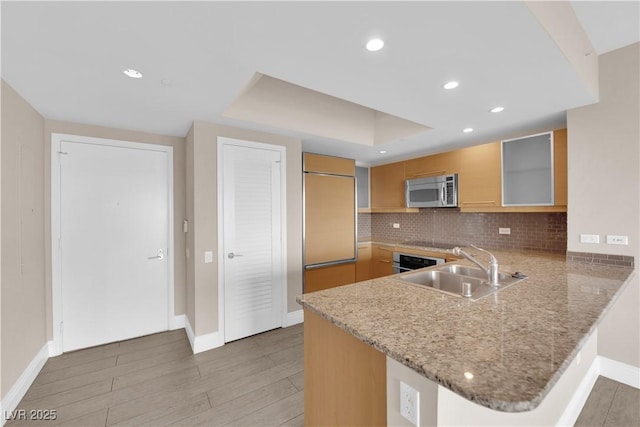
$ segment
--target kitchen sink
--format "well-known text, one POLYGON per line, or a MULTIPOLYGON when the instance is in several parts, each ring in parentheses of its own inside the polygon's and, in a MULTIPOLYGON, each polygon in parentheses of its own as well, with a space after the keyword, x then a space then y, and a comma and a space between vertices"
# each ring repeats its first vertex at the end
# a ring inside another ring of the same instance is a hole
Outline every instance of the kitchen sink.
POLYGON ((488 295, 495 293, 524 279, 526 277, 515 277, 506 273, 499 273, 499 280, 500 286, 496 287, 490 286, 487 279, 487 273, 480 269, 455 264, 434 269, 422 270, 397 276, 399 280, 406 283, 423 287, 427 289, 432 289, 447 294, 458 297, 476 300, 488 295))
MULTIPOLYGON (((443 272, 451 273, 456 275, 472 277, 480 279, 488 282, 488 277, 486 272, 478 268, 459 265, 458 264, 454 264, 439 268, 436 270, 443 272)), ((499 272, 498 275, 498 283, 503 286, 511 284, 524 279, 523 278, 515 277, 514 278, 511 274, 499 272)))

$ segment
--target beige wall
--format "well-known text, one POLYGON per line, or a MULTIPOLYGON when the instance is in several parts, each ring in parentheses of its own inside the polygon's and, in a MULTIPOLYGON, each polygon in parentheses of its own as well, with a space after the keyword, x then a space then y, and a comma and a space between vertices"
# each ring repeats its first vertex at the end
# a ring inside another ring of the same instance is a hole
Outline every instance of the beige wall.
POLYGON ((2 80, 1 111, 3 125, 1 135, 1 192, 2 202, 1 295, 2 340, 1 359, 1 394, 3 399, 32 360, 47 342, 45 312, 45 234, 44 193, 45 181, 43 169, 45 161, 45 150, 43 138, 44 118, 2 80))
POLYGON ((302 292, 302 164, 301 143, 299 139, 201 122, 195 122, 187 140, 189 146, 188 150, 193 159, 188 159, 187 174, 193 176, 193 182, 188 181, 187 194, 193 194, 193 211, 188 207, 190 221, 192 225, 190 232, 194 234, 193 251, 189 260, 189 269, 193 268, 194 279, 193 283, 189 282, 187 293, 189 301, 194 300, 194 314, 189 313, 189 320, 197 336, 218 331, 218 301, 217 256, 212 264, 204 264, 204 250, 211 250, 217 253, 218 232, 217 227, 217 138, 221 136, 283 146, 286 148, 287 208, 287 262, 288 268, 287 311, 292 312, 300 309, 294 298, 302 292), (192 142, 193 149, 189 148, 192 142))
POLYGON ((175 249, 174 260, 174 305, 175 315, 185 314, 186 304, 186 284, 185 235, 182 231, 182 222, 186 218, 185 179, 185 138, 161 135, 66 122, 45 120, 44 137, 46 158, 44 165, 45 193, 45 246, 47 267, 46 271, 47 291, 46 309, 47 321, 47 335, 50 341, 53 337, 51 294, 51 272, 50 185, 50 164, 49 157, 51 148, 51 133, 58 133, 127 141, 161 145, 173 147, 174 188, 174 245, 175 249))
MULTIPOLYGON (((600 103, 571 110, 567 114, 568 136, 568 220, 567 247, 569 251, 588 252, 635 256, 636 266, 640 261, 640 136, 640 42, 601 56, 599 65, 600 81, 600 103), (629 236, 629 246, 606 245, 606 234, 625 235, 629 236), (600 234, 600 244, 584 244, 579 242, 580 233, 600 234)), ((599 329, 598 344, 599 354, 636 366, 640 366, 640 318, 639 280, 637 276, 616 304, 599 329)))

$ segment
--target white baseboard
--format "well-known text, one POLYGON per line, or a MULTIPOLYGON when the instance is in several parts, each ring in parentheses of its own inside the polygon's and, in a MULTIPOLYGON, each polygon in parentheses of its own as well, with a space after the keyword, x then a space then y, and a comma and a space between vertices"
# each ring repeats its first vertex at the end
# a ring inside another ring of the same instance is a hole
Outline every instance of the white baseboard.
POLYGON ((52 340, 48 341, 47 345, 48 351, 48 355, 49 357, 53 357, 58 356, 62 354, 62 350, 60 347, 62 346, 56 345, 56 343, 52 340))
POLYGON ((186 314, 181 314, 183 315, 177 315, 170 319, 170 323, 169 328, 170 330, 174 330, 184 328, 186 327, 186 314))
POLYGON ((611 359, 602 356, 598 356, 599 364, 599 373, 603 376, 638 389, 640 386, 640 368, 611 359))
POLYGON ((224 342, 220 333, 219 332, 215 332, 199 336, 195 336, 192 328, 189 321, 188 317, 185 316, 185 330, 191 346, 192 350, 194 354, 213 349, 224 345, 224 342))
POLYGON ((593 361, 585 375, 575 391, 563 413, 558 421, 557 426, 574 426, 575 422, 580 414, 599 375, 599 362, 597 356, 593 361))
POLYGON ((5 425, 7 415, 12 411, 14 411, 34 381, 48 359, 49 355, 51 342, 47 342, 38 352, 6 395, 4 399, 0 402, 1 418, 1 425, 5 425))
POLYGON ((597 356, 588 370, 558 422, 557 426, 573 426, 583 408, 585 403, 595 384, 599 375, 603 376, 635 388, 640 388, 640 368, 617 361, 601 356, 597 356))
POLYGON ((287 327, 302 323, 303 323, 304 318, 302 309, 287 313, 285 321, 285 323, 282 327, 287 327))

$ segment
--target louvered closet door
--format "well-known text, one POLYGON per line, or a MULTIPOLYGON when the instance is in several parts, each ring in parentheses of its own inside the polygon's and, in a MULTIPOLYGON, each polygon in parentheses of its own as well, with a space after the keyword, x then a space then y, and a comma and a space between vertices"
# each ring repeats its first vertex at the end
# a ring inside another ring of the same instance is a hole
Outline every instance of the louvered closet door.
POLYGON ((281 251, 281 153, 276 151, 224 144, 223 150, 224 279, 225 341, 231 341, 279 327, 282 323, 282 293, 283 281, 281 251))

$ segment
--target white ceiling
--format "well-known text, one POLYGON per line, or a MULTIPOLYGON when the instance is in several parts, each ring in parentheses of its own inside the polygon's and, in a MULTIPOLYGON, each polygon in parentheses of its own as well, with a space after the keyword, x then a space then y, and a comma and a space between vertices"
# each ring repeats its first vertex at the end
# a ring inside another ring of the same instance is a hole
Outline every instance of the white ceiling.
MULTIPOLYGON (((380 163, 418 153, 438 152, 450 147, 469 145, 564 126, 566 110, 596 101, 552 40, 522 2, 44 2, 2 2, 2 77, 47 118, 172 135, 184 136, 194 119, 302 137, 305 150, 350 157, 366 163, 380 163), (370 147, 223 117, 223 113, 258 72, 433 128, 427 132, 398 141, 370 147), (371 54, 363 46, 373 35, 385 39, 385 49, 371 54), (145 75, 140 81, 124 77, 122 69, 135 67, 145 75), (441 85, 453 78, 461 83, 457 90, 445 91, 441 85), (492 114, 487 111, 498 104, 505 107, 504 113, 492 114), (474 127, 474 133, 462 134, 465 127, 474 127)), ((572 2, 577 15, 599 54, 639 41, 638 2, 601 2, 572 2)))

